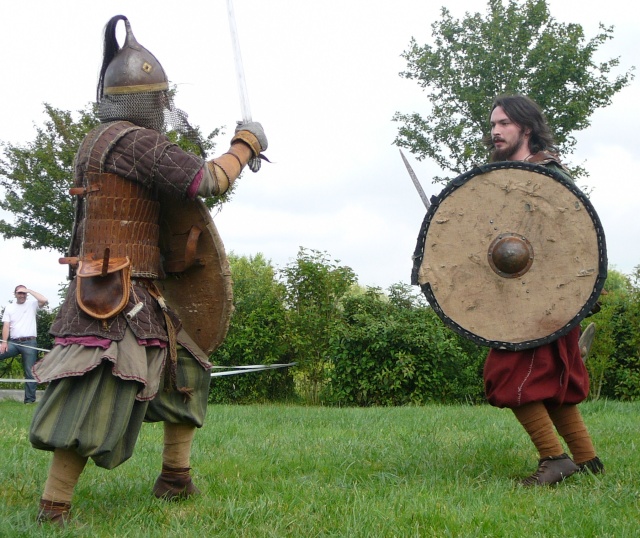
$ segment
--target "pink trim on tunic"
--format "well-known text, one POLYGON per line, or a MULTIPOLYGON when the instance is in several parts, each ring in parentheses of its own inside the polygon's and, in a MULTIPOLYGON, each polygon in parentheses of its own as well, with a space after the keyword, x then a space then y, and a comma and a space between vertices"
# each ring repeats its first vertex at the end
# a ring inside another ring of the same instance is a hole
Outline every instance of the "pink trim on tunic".
POLYGON ((142 401, 153 399, 157 393, 167 353, 165 349, 158 346, 146 346, 140 345, 134 333, 128 327, 121 341, 113 341, 94 336, 74 337, 66 337, 67 345, 56 345, 32 369, 34 378, 40 382, 49 382, 64 378, 81 376, 94 369, 107 360, 112 364, 112 375, 126 381, 136 381, 141 384, 136 399, 142 401), (110 343, 106 349, 101 346, 105 341, 110 343), (86 342, 94 344, 86 346, 86 342))
POLYGON ((201 182, 204 174, 204 166, 195 176, 193 180, 186 191, 186 195, 188 199, 195 199, 201 182))
MULTIPOLYGON (((112 341, 108 339, 98 337, 96 336, 90 335, 88 336, 80 336, 58 337, 55 338, 55 345, 67 346, 69 345, 76 344, 88 347, 99 347, 106 350, 110 345, 112 341)), ((143 339, 137 338, 137 342, 139 346, 165 348, 167 347, 167 343, 158 339, 143 339)))

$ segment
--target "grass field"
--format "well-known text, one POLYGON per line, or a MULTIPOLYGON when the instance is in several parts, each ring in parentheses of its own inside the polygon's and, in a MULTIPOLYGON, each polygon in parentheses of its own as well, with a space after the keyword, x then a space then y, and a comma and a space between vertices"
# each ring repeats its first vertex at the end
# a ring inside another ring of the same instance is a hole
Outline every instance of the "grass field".
POLYGON ((196 434, 192 462, 195 480, 203 495, 178 505, 157 500, 150 493, 161 464, 162 425, 145 424, 133 458, 113 471, 105 471, 89 463, 76 489, 73 505, 74 526, 64 530, 36 526, 37 504, 47 472, 51 454, 32 449, 27 438, 33 407, 6 400, 0 403, 0 451, 2 455, 0 505, 0 536, 183 537, 209 536, 244 537, 639 537, 640 529, 640 403, 588 402, 580 407, 608 473, 603 476, 575 475, 554 488, 522 489, 515 481, 535 470, 537 453, 510 411, 483 406, 438 406, 391 408, 331 408, 283 406, 210 406, 206 425, 196 434))

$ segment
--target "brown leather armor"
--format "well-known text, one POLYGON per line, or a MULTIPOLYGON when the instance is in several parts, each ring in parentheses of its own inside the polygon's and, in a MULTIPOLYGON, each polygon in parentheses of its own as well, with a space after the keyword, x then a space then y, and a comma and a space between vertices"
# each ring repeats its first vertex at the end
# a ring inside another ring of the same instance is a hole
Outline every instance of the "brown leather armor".
MULTIPOLYGON (((141 339, 157 339, 171 342, 171 335, 180 333, 182 315, 188 321, 185 327, 197 345, 207 352, 213 351, 224 339, 233 307, 230 274, 224 248, 208 210, 200 200, 189 200, 187 192, 199 172, 203 173, 204 160, 181 149, 160 133, 123 121, 101 124, 88 134, 78 152, 75 164, 75 186, 70 192, 77 196, 74 228, 68 256, 61 262, 70 264, 72 281, 67 297, 49 332, 57 336, 81 336, 91 334, 117 341, 122 339, 127 326, 141 339), (131 280, 130 294, 125 284, 130 280, 124 271, 130 270, 131 280), (165 278, 165 272, 180 273, 180 277, 165 278), (109 291, 120 282, 124 283, 117 293, 109 291), (158 303, 158 292, 170 300, 158 303), (123 275, 115 274, 122 267, 123 275)), ((227 155, 230 164, 239 161, 237 157, 227 155)), ((239 169, 229 177, 235 180, 239 169)))
POLYGON ((100 174, 88 173, 86 177, 85 208, 85 215, 79 230, 82 237, 80 257, 84 260, 99 259, 104 258, 105 249, 109 249, 109 257, 120 258, 128 257, 131 263, 131 273, 133 277, 160 278, 162 273, 159 244, 159 221, 160 203, 150 189, 113 174, 104 173, 100 174))
POLYGON ((128 133, 139 128, 123 122, 101 126, 81 146, 76 163, 76 187, 70 192, 79 196, 73 242, 69 253, 85 260, 103 259, 108 248, 108 256, 112 258, 130 258, 132 277, 157 279, 164 277, 160 259, 159 238, 159 220, 160 204, 155 191, 142 184, 102 171, 104 160, 116 141, 128 133))

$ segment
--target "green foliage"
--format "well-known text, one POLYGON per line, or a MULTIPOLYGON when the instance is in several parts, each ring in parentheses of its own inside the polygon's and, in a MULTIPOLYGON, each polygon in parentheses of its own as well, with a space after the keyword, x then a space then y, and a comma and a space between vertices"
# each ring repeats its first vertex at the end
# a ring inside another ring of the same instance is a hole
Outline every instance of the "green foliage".
POLYGON ((627 292, 619 296, 617 301, 618 307, 615 315, 612 321, 617 342, 617 347, 615 355, 616 364, 615 389, 615 394, 618 399, 640 401, 640 266, 636 266, 634 275, 629 279, 629 286, 627 292))
POLYGON ((47 350, 52 350, 54 343, 54 337, 48 333, 57 313, 57 309, 51 310, 46 307, 38 310, 36 314, 37 332, 37 347, 47 350))
MULTIPOLYGON (((68 249, 74 219, 73 200, 68 191, 73 183, 73 164, 76 153, 86 134, 98 124, 94 105, 89 105, 75 114, 55 108, 45 103, 44 108, 47 119, 42 127, 37 127, 35 139, 23 145, 0 142, 0 186, 4 192, 4 197, 0 199, 0 208, 14 215, 14 223, 0 219, 0 234, 6 238, 21 238, 25 249, 36 249, 47 248, 64 254, 68 249)), ((168 137, 186 150, 200 154, 200 149, 189 139, 170 132, 168 137)), ((220 129, 216 129, 202 138, 202 149, 207 153, 215 148, 214 138, 220 133, 220 129)), ((232 196, 230 191, 221 196, 205 200, 209 207, 218 209, 232 196)), ((194 132, 200 136, 199 128, 194 127, 194 132)))
MULTIPOLYGON (((488 115, 493 98, 502 93, 523 93, 534 99, 544 110, 562 153, 571 154, 576 141, 571 133, 588 127, 594 111, 610 104, 612 96, 629 84, 633 77, 632 69, 621 75, 613 76, 612 72, 619 64, 618 57, 599 63, 593 59, 600 46, 613 37, 613 28, 600 25, 600 33, 589 39, 585 38, 582 26, 575 24, 559 24, 550 14, 545 0, 489 0, 486 15, 467 13, 462 20, 454 19, 447 8, 442 8, 442 17, 432 24, 433 45, 420 46, 413 38, 403 56, 407 61, 407 70, 399 74, 404 78, 415 80, 425 91, 432 107, 426 118, 417 113, 407 114, 396 112, 393 120, 402 124, 395 142, 398 146, 408 148, 418 159, 431 158, 443 169, 459 174, 486 160, 486 150, 481 140, 489 131, 488 115)), ((576 167, 573 172, 577 178, 586 172, 576 167)), ((434 181, 444 181, 449 178, 435 178, 434 181)))
POLYGON ((487 352, 475 346, 462 345, 461 339, 443 325, 432 309, 420 304, 420 300, 403 285, 393 287, 390 301, 377 289, 371 289, 363 295, 344 298, 343 323, 337 327, 333 343, 331 381, 326 392, 327 402, 343 405, 390 405, 423 404, 429 402, 477 402, 483 400, 482 365, 487 352))
POLYGON ((38 127, 33 141, 22 146, 2 142, 2 157, 0 161, 0 185, 4 190, 5 197, 0 200, 0 208, 14 214, 15 225, 0 219, 0 233, 6 238, 22 238, 24 248, 31 249, 49 248, 62 253, 68 249, 73 219, 73 202, 68 190, 72 183, 73 162, 78 146, 88 131, 98 123, 90 106, 78 112, 79 118, 74 121, 72 114, 45 104, 45 112, 48 118, 43 127, 38 127))
POLYGON ((288 340, 292 356, 298 364, 296 371, 301 377, 301 387, 310 401, 316 403, 325 380, 327 365, 330 359, 331 336, 340 321, 341 303, 342 299, 356 282, 356 276, 351 268, 339 265, 339 260, 330 261, 326 253, 301 247, 295 261, 279 271, 285 287, 285 302, 287 309, 288 340))
MULTIPOLYGON (((234 366, 256 364, 271 364, 289 362, 288 349, 285 338, 284 286, 276 281, 274 268, 261 254, 251 257, 237 256, 230 253, 229 258, 234 287, 234 302, 235 310, 231 320, 229 332, 222 346, 213 354, 212 359, 215 364, 234 366)), ((293 375, 287 368, 282 370, 266 371, 230 376, 215 377, 212 381, 210 392, 210 401, 216 403, 241 403, 290 400, 294 397, 293 375)))
POLYGON ((599 299, 602 305, 601 311, 583 322, 583 326, 592 321, 596 324, 596 334, 591 352, 586 362, 592 382, 592 398, 604 397, 613 399, 632 400, 640 400, 640 278, 640 265, 631 277, 610 269, 605 288, 608 292, 599 299))
POLYGON ((597 400, 603 395, 606 379, 615 364, 615 355, 616 343, 612 321, 617 309, 615 303, 610 300, 603 300, 600 311, 597 315, 585 319, 582 323, 583 330, 593 321, 596 325, 596 334, 588 357, 586 363, 590 378, 590 397, 597 400))

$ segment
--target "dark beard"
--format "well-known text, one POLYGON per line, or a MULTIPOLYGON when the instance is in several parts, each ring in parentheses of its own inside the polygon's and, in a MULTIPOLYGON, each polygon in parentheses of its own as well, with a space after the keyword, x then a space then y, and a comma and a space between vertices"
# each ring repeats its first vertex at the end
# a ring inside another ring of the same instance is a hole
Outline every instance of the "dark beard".
POLYGON ((499 149, 495 148, 492 152, 490 158, 490 162, 508 161, 514 155, 519 151, 524 143, 524 134, 525 133, 521 132, 516 145, 512 147, 507 147, 503 149, 499 149))

